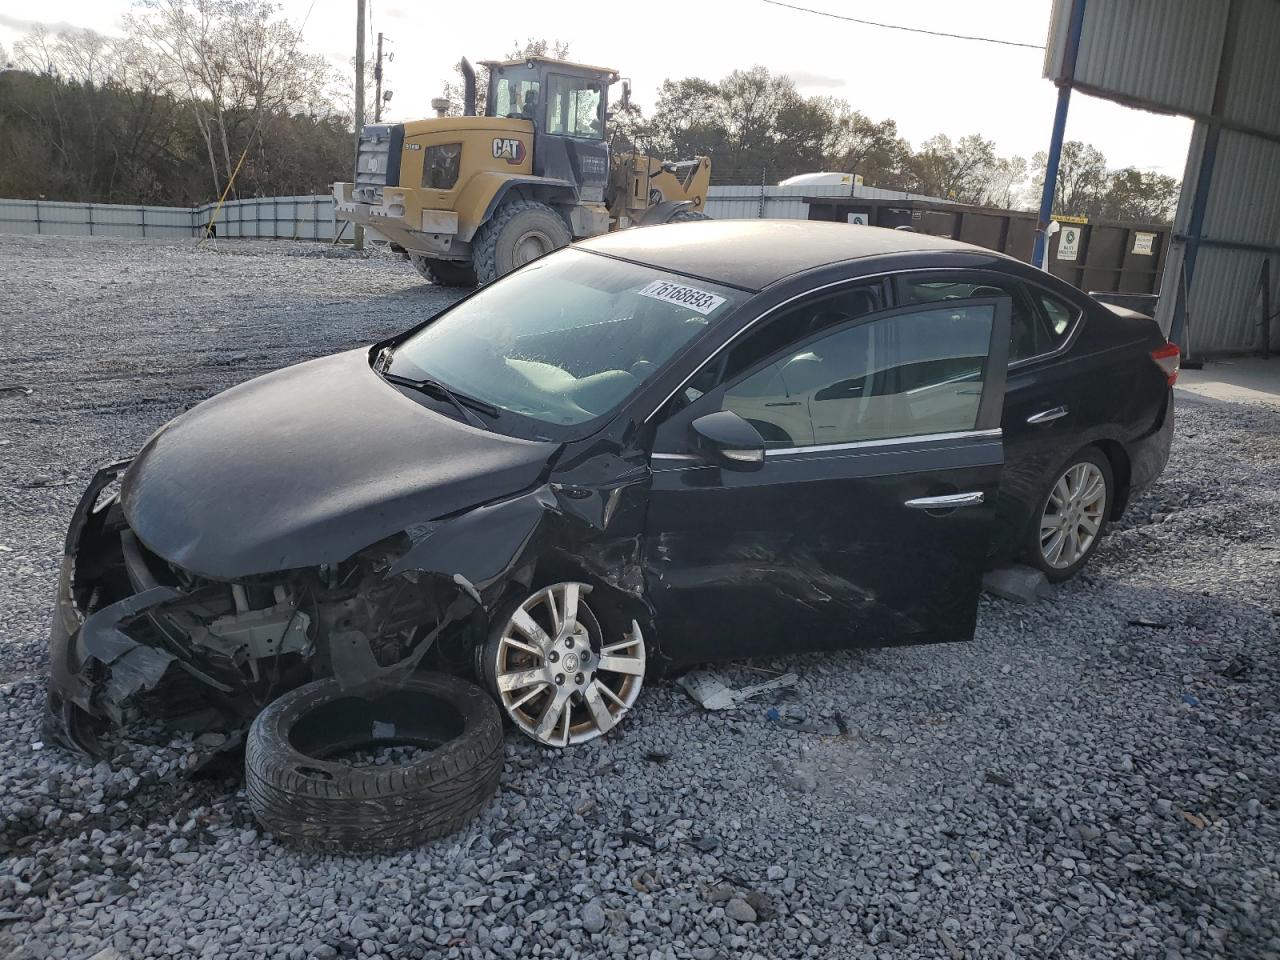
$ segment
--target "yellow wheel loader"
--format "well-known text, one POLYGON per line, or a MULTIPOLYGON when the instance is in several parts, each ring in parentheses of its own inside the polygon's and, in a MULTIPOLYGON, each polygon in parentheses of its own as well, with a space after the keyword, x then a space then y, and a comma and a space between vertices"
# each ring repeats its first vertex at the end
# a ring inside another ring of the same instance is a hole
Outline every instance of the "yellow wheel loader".
MULTIPOLYGON (((403 249, 426 279, 447 285, 486 283, 531 260, 577 239, 638 225, 707 218, 704 212, 710 177, 710 160, 704 156, 672 164, 636 152, 611 155, 606 139, 608 88, 619 79, 616 70, 533 56, 519 61, 487 62, 489 82, 484 113, 477 116, 475 71, 464 58, 464 116, 365 126, 360 135, 356 183, 334 183, 336 218, 364 225, 403 249)), ((630 96, 623 80, 623 103, 630 96)))

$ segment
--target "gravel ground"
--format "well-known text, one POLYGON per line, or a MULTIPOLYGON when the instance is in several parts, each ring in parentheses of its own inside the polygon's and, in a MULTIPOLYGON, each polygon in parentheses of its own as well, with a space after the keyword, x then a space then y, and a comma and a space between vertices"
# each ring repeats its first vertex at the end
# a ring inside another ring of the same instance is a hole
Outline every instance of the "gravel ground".
POLYGON ((141 241, 0 237, 0 385, 27 384, 33 393, 0 393, 0 956, 86 958, 110 946, 126 957, 804 957, 1075 958, 1280 957, 1280 702, 1275 655, 1280 598, 1280 413, 1266 408, 1183 404, 1172 462, 1163 479, 1106 538, 1088 572, 1035 607, 984 599, 974 643, 758 661, 727 668, 735 683, 758 682, 761 669, 796 671, 802 678, 788 707, 825 733, 799 732, 764 717, 771 700, 731 714, 701 714, 673 683, 649 688, 625 725, 601 743, 555 753, 512 739, 500 796, 460 835, 396 857, 344 858, 296 854, 258 833, 237 783, 186 778, 186 769, 217 740, 136 728, 114 743, 113 762, 87 766, 38 742, 49 604, 67 519, 95 463, 131 453, 158 425, 198 400, 261 371, 373 340, 449 302, 456 294, 423 286, 406 263, 386 257, 367 263, 314 246, 223 241, 215 250, 141 241))

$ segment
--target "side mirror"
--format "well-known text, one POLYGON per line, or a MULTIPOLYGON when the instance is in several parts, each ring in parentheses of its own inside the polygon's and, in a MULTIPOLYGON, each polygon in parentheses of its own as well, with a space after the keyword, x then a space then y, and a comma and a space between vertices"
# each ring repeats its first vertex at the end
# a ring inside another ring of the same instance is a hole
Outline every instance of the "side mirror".
POLYGON ((748 422, 732 411, 724 410, 702 416, 692 422, 690 426, 694 436, 696 448, 713 463, 725 469, 741 471, 754 471, 762 468, 765 461, 765 441, 758 431, 748 422))

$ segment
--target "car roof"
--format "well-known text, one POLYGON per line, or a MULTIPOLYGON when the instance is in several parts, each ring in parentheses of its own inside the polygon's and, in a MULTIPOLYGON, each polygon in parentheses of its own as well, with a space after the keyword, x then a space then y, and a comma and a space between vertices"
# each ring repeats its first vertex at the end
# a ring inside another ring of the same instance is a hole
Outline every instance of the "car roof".
POLYGON ((747 220, 696 221, 618 231, 579 242, 577 248, 755 291, 811 268, 852 260, 921 251, 995 254, 989 249, 922 233, 825 221, 747 220))

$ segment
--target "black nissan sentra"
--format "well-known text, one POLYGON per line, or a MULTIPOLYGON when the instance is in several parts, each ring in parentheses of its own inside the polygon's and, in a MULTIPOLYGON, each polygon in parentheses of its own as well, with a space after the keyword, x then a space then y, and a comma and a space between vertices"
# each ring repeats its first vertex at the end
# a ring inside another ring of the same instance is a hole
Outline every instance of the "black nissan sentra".
POLYGON ((1102 305, 1053 277, 991 251, 918 234, 820 222, 699 222, 618 232, 545 256, 404 333, 372 346, 289 367, 227 390, 163 426, 133 459, 98 472, 71 520, 53 633, 49 729, 60 741, 92 751, 99 726, 143 712, 212 707, 226 724, 244 721, 285 690, 331 675, 346 689, 398 681, 422 667, 479 678, 516 728, 545 745, 576 744, 608 732, 634 704, 646 678, 711 660, 817 649, 964 640, 972 637, 983 569, 1017 559, 1060 581, 1079 571, 1125 506, 1159 475, 1169 456, 1178 353, 1149 318, 1102 305))

